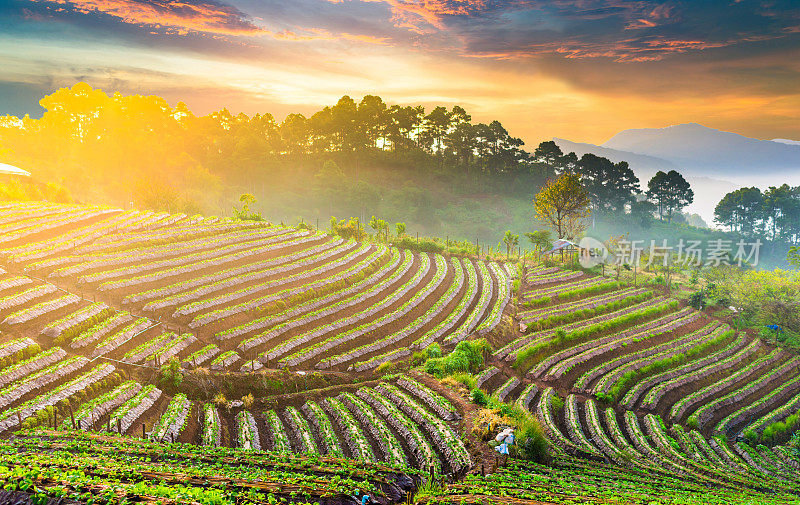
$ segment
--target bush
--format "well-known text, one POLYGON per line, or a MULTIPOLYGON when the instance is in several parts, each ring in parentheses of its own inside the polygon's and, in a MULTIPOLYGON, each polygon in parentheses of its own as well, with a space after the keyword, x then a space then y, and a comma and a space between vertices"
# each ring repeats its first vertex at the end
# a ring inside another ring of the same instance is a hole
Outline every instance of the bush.
POLYGON ((483 353, 491 351, 491 347, 485 339, 477 339, 479 340, 465 341, 460 342, 452 352, 444 357, 431 357, 425 364, 425 371, 430 374, 439 377, 452 374, 459 372, 475 372, 484 362, 483 353))
POLYGON ((545 463, 549 460, 548 443, 541 428, 535 420, 532 420, 523 426, 519 427, 516 433, 516 439, 518 451, 520 457, 540 463, 545 463))
POLYGON ((478 405, 485 406, 488 404, 488 398, 485 392, 480 389, 476 388, 471 391, 471 398, 473 402, 478 405))
POLYGON ((386 361, 388 362, 381 363, 376 369, 376 373, 381 375, 389 373, 392 373, 395 369, 395 364, 390 361, 386 361))
POLYGON ((442 352, 441 347, 438 343, 434 342, 429 345, 426 349, 426 354, 431 358, 437 358, 442 357, 442 352))

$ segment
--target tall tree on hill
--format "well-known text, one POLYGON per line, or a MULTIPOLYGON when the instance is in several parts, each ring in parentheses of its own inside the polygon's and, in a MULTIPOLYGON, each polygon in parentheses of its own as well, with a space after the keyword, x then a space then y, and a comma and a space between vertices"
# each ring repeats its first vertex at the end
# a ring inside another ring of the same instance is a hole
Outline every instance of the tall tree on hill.
POLYGON ((590 195, 581 184, 580 178, 577 174, 566 172, 556 179, 548 181, 534 198, 534 205, 537 218, 555 231, 559 238, 572 240, 579 236, 586 228, 587 224, 586 220, 591 214, 591 204, 590 195))
POLYGON ((693 202, 694 194, 689 184, 679 172, 672 170, 667 173, 662 171, 658 171, 648 184, 647 196, 656 202, 660 219, 663 220, 665 215, 670 223, 673 213, 682 209, 693 202))
POLYGON ((513 247, 519 246, 519 235, 511 233, 511 230, 507 230, 503 238, 503 242, 507 249, 507 258, 510 258, 510 254, 513 247))
POLYGON ((604 212, 624 212, 627 206, 634 202, 637 194, 641 192, 639 185, 639 180, 626 162, 613 163, 609 159, 589 153, 585 153, 578 162, 578 169, 583 179, 584 185, 591 196, 595 209, 604 212))
POLYGON ((773 240, 781 238, 793 243, 793 235, 800 232, 800 187, 793 188, 786 184, 781 186, 768 188, 763 195, 763 217, 765 221, 765 227, 773 240))
POLYGON ((568 154, 564 154, 558 145, 553 141, 545 141, 540 143, 533 153, 532 159, 534 163, 542 167, 550 168, 557 176, 566 171, 574 169, 577 164, 578 159, 574 152, 568 154))
POLYGON ((761 228, 762 221, 764 214, 764 197, 759 189, 755 187, 738 189, 725 195, 715 208, 715 222, 729 227, 731 231, 738 231, 748 235, 752 235, 761 228))

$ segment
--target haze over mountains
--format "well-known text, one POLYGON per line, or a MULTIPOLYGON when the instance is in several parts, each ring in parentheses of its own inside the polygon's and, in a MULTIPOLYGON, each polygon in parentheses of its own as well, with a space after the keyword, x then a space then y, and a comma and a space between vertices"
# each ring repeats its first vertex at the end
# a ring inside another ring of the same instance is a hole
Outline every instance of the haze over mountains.
POLYGON ((709 128, 696 123, 690 123, 652 129, 631 129, 622 131, 601 145, 575 142, 558 138, 553 139, 564 152, 574 151, 579 157, 588 152, 605 157, 613 161, 627 161, 640 179, 643 187, 656 171, 677 170, 685 176, 695 190, 695 201, 686 211, 699 213, 708 223, 712 224, 714 207, 726 193, 743 186, 756 186, 762 189, 787 183, 794 185, 800 184, 800 141, 784 139, 762 140, 709 128))

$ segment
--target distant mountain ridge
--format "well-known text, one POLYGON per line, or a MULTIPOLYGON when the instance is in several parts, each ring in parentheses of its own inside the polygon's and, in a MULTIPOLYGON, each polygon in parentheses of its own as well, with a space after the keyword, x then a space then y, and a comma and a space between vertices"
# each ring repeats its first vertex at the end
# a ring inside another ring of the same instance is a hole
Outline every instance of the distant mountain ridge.
POLYGON ((756 139, 734 133, 721 131, 695 123, 688 123, 661 128, 635 129, 625 130, 615 135, 600 147, 658 158, 669 162, 683 169, 686 175, 706 175, 720 178, 752 175, 754 170, 773 173, 786 173, 800 169, 800 144, 756 139))

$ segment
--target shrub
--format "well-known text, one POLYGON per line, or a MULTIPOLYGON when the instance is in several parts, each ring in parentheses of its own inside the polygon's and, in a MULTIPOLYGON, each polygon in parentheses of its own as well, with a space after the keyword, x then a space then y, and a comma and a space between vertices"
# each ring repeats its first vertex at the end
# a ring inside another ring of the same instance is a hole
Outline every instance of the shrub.
POLYGON ((480 389, 476 388, 471 391, 471 398, 473 402, 478 405, 485 406, 488 404, 488 398, 485 392, 480 389))
POLYGON ((437 358, 442 357, 442 352, 441 347, 438 343, 434 342, 427 347, 425 351, 428 357, 433 358, 437 358))
POLYGON ((390 361, 386 361, 388 362, 381 363, 376 369, 376 373, 381 375, 391 373, 395 370, 395 364, 390 361))

